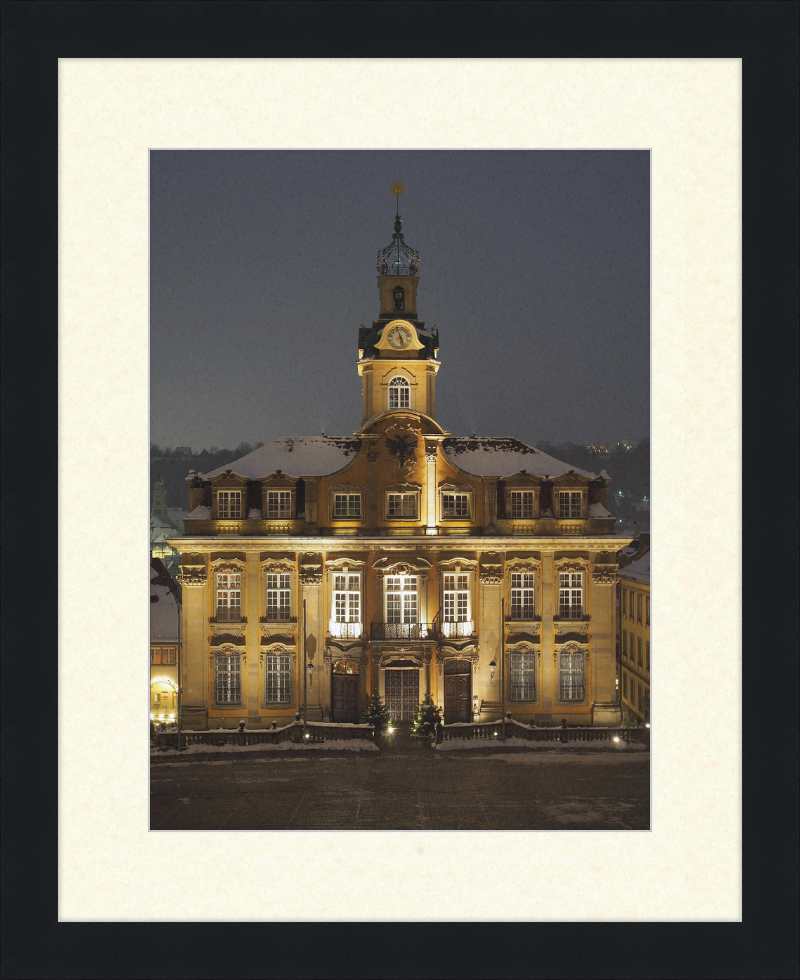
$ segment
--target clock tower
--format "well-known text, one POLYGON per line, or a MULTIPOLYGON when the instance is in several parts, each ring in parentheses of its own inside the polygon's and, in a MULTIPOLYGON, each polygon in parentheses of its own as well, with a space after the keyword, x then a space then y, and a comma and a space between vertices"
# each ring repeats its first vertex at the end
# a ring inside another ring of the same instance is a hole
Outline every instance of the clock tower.
POLYGON ((363 407, 362 424, 377 414, 391 410, 411 410, 435 419, 435 381, 440 365, 438 358, 438 331, 426 329, 424 321, 418 320, 417 305, 418 272, 420 261, 419 253, 405 243, 399 211, 399 195, 403 189, 401 184, 393 184, 392 189, 398 196, 398 206, 391 243, 378 252, 376 264, 379 295, 379 317, 370 328, 362 326, 359 332, 359 353, 358 370, 362 380, 363 407))

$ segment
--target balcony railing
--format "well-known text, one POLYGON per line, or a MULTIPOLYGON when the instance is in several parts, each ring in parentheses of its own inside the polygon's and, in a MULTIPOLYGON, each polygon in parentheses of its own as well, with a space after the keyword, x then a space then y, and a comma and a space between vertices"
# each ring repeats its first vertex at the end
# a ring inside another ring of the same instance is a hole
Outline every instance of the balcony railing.
POLYGON ((554 622, 584 621, 589 621, 590 618, 588 614, 585 614, 581 607, 576 606, 570 608, 562 607, 558 615, 553 616, 554 622))
POLYGON ((370 626, 370 639, 374 641, 389 640, 435 640, 437 633, 436 623, 382 623, 372 622, 370 626))
POLYGON ((443 622, 440 626, 440 632, 442 637, 447 638, 458 638, 469 637, 475 632, 474 621, 470 620, 456 622, 443 622))
POLYGON ((215 616, 212 621, 219 623, 225 623, 242 622, 241 607, 217 607, 215 616))
POLYGON ((361 623, 344 623, 332 621, 329 624, 329 635, 336 638, 351 639, 356 639, 362 636, 363 627, 361 623))

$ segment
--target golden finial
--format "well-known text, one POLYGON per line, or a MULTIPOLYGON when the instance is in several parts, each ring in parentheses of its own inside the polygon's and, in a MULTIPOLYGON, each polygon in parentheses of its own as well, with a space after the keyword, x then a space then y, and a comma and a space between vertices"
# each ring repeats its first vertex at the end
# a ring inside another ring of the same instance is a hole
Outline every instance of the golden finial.
POLYGON ((399 181, 394 181, 390 186, 390 192, 393 194, 398 196, 403 194, 405 190, 404 184, 399 181))

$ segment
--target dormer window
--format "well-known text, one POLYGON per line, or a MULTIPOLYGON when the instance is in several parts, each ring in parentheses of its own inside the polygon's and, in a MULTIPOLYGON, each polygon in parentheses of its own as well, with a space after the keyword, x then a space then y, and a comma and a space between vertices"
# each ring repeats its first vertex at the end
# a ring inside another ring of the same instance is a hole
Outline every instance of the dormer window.
POLYGON ((559 513, 559 517, 564 518, 582 518, 582 497, 583 495, 581 491, 559 491, 558 495, 559 513))
POLYGON ((292 492, 288 490, 269 490, 267 493, 267 519, 291 519, 292 515, 292 492))
POLYGON ((240 491, 224 491, 220 490, 217 494, 217 518, 241 518, 241 497, 242 495, 240 491))
POLYGON ((404 310, 404 289, 398 285, 393 292, 393 310, 400 311, 404 310))
POLYGON ((393 378, 389 384, 389 409, 410 408, 410 389, 408 381, 406 378, 398 376, 393 378))
POLYGON ((531 491, 509 491, 510 515, 512 519, 534 519, 534 493, 531 491))

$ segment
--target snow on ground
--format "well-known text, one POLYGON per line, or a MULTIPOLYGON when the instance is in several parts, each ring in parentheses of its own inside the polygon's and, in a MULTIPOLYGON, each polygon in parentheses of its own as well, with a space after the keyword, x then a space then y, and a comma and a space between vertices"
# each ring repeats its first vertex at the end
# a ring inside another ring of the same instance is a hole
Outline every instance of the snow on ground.
POLYGON ((191 754, 261 752, 338 750, 349 751, 380 751, 373 743, 360 739, 336 740, 332 739, 322 743, 301 744, 292 742, 283 742, 275 744, 267 743, 245 746, 228 744, 221 746, 205 744, 196 744, 190 746, 178 753, 178 749, 169 749, 163 752, 156 749, 151 749, 150 755, 169 758, 191 754))

